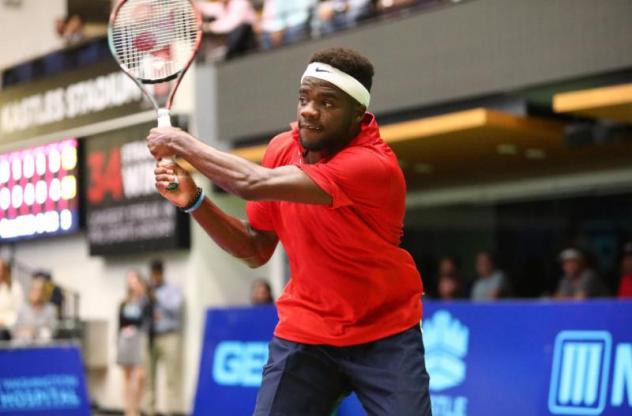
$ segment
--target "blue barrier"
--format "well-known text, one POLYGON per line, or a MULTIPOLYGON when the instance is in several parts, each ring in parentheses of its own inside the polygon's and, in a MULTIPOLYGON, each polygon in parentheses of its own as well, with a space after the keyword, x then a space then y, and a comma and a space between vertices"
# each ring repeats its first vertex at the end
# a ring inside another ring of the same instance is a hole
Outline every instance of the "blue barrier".
MULTIPOLYGON (((507 302, 474 304, 466 302, 425 302, 423 326, 427 368, 430 374, 434 416, 501 415, 522 416, 545 415, 632 415, 632 301, 592 301, 574 303, 534 302, 507 302)), ((254 406, 257 389, 261 379, 261 369, 267 358, 267 344, 277 320, 274 308, 214 309, 208 310, 194 415, 222 414, 250 415, 254 406)), ((343 402, 338 411, 338 416, 353 416, 365 414, 356 398, 352 396, 343 402)))
POLYGON ((86 390, 84 375, 79 349, 74 346, 54 346, 46 347, 37 347, 6 349, 0 349, 0 416, 86 416, 90 415, 90 407, 86 390))

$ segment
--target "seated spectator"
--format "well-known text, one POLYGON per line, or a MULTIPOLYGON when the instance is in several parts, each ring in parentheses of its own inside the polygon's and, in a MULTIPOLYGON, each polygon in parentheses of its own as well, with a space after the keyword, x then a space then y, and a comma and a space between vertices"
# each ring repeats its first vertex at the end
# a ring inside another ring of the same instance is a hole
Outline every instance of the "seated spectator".
POLYGON ((251 289, 251 304, 255 306, 260 305, 274 304, 271 287, 267 280, 263 279, 258 279, 253 282, 251 289))
POLYGON ((606 292, 605 288, 599 277, 594 270, 587 267, 584 255, 578 250, 573 248, 569 248, 562 251, 560 255, 560 259, 564 275, 561 278, 556 295, 557 299, 583 299, 595 297, 605 296, 606 292))
POLYGON ((264 3, 260 27, 261 37, 261 42, 264 49, 268 49, 301 40, 307 37, 310 29, 309 25, 311 13, 314 6, 315 0, 265 0, 264 3))
POLYGON ((443 257, 439 263, 439 271, 437 279, 437 294, 439 299, 446 300, 461 298, 463 294, 463 287, 462 282, 458 274, 458 267, 456 261, 453 257, 443 257))
POLYGON ((498 269, 490 252, 479 252, 476 258, 476 269, 478 277, 475 281, 472 289, 471 300, 494 300, 508 295, 508 282, 504 272, 498 269))
POLYGON ((632 298, 632 242, 624 244, 623 251, 621 261, 621 277, 617 294, 618 298, 632 298))
POLYGON ((11 331, 16 321, 20 309, 23 303, 24 297, 23 290, 19 282, 12 280, 11 265, 5 260, 0 260, 0 341, 11 340, 11 331))
POLYGON ((361 20, 365 19, 373 14, 373 1, 369 0, 326 0, 320 2, 316 10, 316 23, 320 34, 326 34, 352 27, 356 25, 361 20))
POLYGON ((204 24, 204 32, 225 37, 225 52, 224 56, 227 60, 242 54, 255 46, 254 24, 256 23, 257 15, 249 0, 223 0, 211 2, 197 2, 205 20, 210 20, 210 22, 204 24))
POLYGON ((20 341, 50 341, 53 337, 53 333, 56 323, 56 311, 53 304, 46 302, 45 297, 45 282, 39 278, 32 281, 28 297, 28 303, 22 306, 18 314, 13 333, 13 339, 20 341))
POLYGON ((63 309, 65 298, 62 289, 52 280, 52 276, 49 272, 43 271, 36 271, 32 276, 33 279, 41 279, 44 283, 45 301, 52 303, 55 307, 57 311, 57 315, 58 319, 63 318, 63 309))

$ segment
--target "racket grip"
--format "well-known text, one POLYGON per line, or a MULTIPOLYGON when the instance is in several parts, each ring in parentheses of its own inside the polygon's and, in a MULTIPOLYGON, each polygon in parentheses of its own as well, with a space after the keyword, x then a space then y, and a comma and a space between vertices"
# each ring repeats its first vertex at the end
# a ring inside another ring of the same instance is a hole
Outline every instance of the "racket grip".
MULTIPOLYGON (((158 127, 171 127, 170 114, 170 110, 163 108, 157 109, 158 121, 158 127)), ((178 188, 179 182, 177 176, 173 176, 173 181, 168 184, 167 190, 174 190, 178 188)), ((170 163, 176 164, 175 158, 173 157, 167 158, 170 163)))

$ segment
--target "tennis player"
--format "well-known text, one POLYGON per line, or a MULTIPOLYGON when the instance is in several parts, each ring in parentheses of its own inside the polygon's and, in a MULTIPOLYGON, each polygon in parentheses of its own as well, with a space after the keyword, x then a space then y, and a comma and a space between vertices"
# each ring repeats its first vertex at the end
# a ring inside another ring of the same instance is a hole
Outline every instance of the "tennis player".
POLYGON ((298 95, 297 123, 293 123, 290 130, 273 138, 268 147, 261 166, 211 147, 183 131, 170 127, 152 129, 147 139, 150 151, 158 159, 174 154, 186 160, 209 179, 229 192, 247 200, 248 221, 242 221, 223 212, 209 200, 186 172, 176 166, 159 163, 155 171, 157 189, 164 197, 191 214, 217 244, 253 268, 267 263, 280 239, 289 257, 291 279, 277 302, 279 321, 269 346, 269 360, 263 371, 263 381, 257 397, 255 415, 329 416, 342 398, 354 390, 369 415, 430 416, 429 378, 425 368, 424 351, 420 329, 422 282, 411 255, 399 247, 405 210, 405 182, 395 155, 381 138, 375 116, 368 111, 374 69, 370 61, 356 51, 336 48, 315 52, 301 79, 298 95), (180 178, 180 189, 171 192, 166 189, 174 174, 180 178))

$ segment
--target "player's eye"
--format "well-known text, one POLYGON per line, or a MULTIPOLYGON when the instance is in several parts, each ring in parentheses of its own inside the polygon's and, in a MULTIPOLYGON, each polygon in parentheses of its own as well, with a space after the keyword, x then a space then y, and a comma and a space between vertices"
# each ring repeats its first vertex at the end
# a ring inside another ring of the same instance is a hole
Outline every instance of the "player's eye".
POLYGON ((333 102, 326 100, 322 102, 322 105, 326 108, 332 108, 334 106, 333 102))
POLYGON ((305 105, 307 103, 307 99, 303 96, 299 96, 299 104, 301 105, 305 105))

